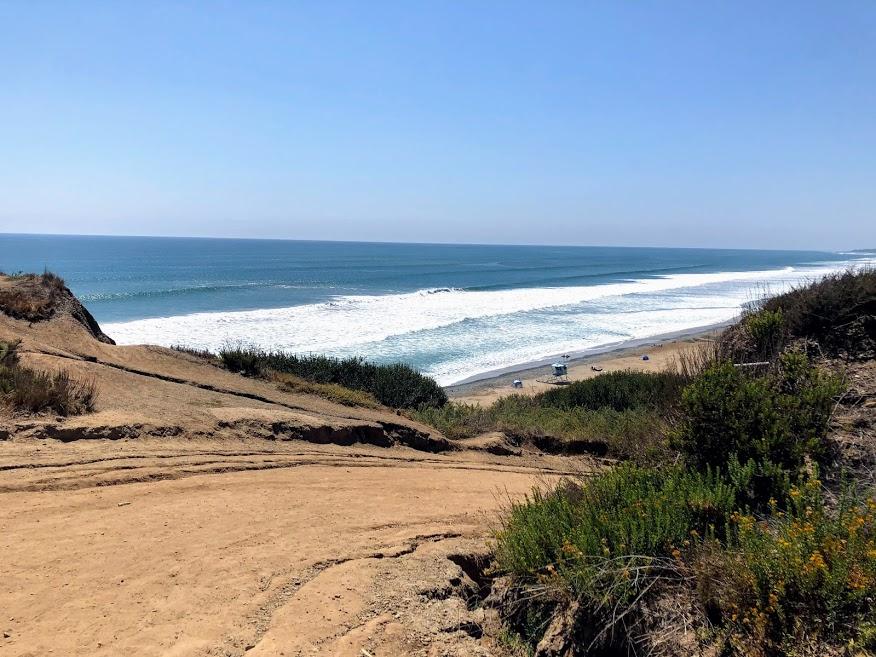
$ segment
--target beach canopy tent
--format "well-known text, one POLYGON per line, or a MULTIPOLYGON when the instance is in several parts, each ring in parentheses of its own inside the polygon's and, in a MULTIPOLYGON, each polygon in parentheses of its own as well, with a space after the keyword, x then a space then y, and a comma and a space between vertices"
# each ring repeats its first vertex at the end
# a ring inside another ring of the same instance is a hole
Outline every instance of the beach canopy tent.
POLYGON ((558 377, 561 376, 565 376, 567 373, 567 368, 566 364, 562 363, 555 363, 552 365, 553 371, 553 375, 558 377))

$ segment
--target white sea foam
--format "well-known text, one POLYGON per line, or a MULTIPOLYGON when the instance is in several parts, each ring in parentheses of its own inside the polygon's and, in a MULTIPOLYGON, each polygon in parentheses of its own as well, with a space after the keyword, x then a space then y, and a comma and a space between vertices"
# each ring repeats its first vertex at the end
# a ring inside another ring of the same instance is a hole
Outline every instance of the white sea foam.
POLYGON ((765 293, 779 293, 794 284, 841 269, 842 265, 819 266, 762 271, 680 274, 604 285, 486 291, 468 291, 448 288, 378 296, 340 296, 326 302, 285 308, 230 312, 201 313, 106 324, 104 330, 122 344, 152 343, 164 345, 181 344, 215 350, 227 343, 241 343, 298 353, 317 352, 344 356, 355 354, 382 360, 402 359, 420 364, 444 385, 482 372, 535 360, 564 351, 578 351, 621 340, 640 338, 730 320, 746 302, 765 293))

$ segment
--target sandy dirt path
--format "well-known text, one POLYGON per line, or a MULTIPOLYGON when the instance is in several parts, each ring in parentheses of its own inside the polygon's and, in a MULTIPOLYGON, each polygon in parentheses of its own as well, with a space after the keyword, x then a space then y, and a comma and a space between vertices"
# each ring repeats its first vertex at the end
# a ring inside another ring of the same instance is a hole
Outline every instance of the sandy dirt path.
POLYGON ((466 602, 478 593, 472 562, 484 551, 490 523, 506 495, 518 496, 530 489, 542 471, 570 461, 494 457, 478 453, 436 456, 410 450, 287 443, 139 441, 85 441, 64 445, 44 441, 0 442, 0 479, 7 491, 0 494, 0 549, 3 555, 0 582, 0 655, 344 655, 499 655, 488 639, 478 638, 483 612, 466 602))

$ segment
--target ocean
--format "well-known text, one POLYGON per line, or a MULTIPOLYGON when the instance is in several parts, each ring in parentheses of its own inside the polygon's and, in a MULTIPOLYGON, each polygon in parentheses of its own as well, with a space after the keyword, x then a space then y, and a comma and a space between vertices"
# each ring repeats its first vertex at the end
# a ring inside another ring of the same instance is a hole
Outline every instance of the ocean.
POLYGON ((488 372, 545 359, 561 353, 580 353, 654 336, 726 322, 759 297, 858 263, 873 262, 874 253, 650 248, 405 244, 219 239, 16 235, 0 235, 0 269, 7 272, 52 270, 63 277, 111 337, 121 344, 151 343, 217 349, 226 344, 242 343, 291 352, 363 357, 378 362, 405 361, 448 385, 488 372))

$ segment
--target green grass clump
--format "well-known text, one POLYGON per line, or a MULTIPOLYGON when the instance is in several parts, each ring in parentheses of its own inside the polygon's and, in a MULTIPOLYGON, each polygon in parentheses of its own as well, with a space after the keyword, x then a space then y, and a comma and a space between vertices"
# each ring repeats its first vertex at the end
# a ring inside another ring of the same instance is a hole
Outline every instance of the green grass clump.
POLYGON ((433 379, 404 364, 377 365, 360 358, 341 359, 319 355, 298 356, 277 351, 267 351, 246 347, 229 347, 220 351, 219 356, 229 370, 251 376, 266 375, 271 372, 292 375, 316 384, 332 384, 366 392, 386 406, 411 409, 443 406, 447 401, 446 393, 433 379))
POLYGON ((331 383, 327 384, 314 383, 293 375, 273 372, 268 376, 277 383, 283 391, 315 395, 340 404, 354 407, 379 408, 380 404, 373 396, 366 392, 347 388, 340 385, 331 383))
POLYGON ((566 408, 544 405, 538 397, 512 395, 500 399, 489 406, 483 407, 475 404, 449 403, 439 408, 425 408, 410 414, 414 419, 434 427, 447 437, 455 439, 467 438, 491 431, 500 431, 519 440, 550 439, 557 451, 576 451, 576 444, 604 445, 604 449, 616 456, 644 459, 649 458, 663 447, 664 420, 651 408, 639 407, 619 411, 609 406, 594 409, 573 407, 566 408))
POLYGON ((92 411, 96 400, 96 390, 93 382, 73 380, 66 372, 48 373, 26 367, 20 364, 17 352, 18 343, 10 343, 0 342, 0 403, 13 411, 30 414, 48 412, 64 416, 74 415, 92 411))

